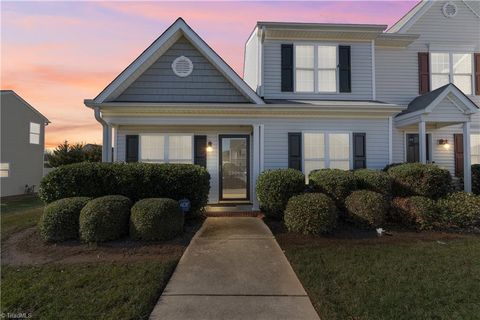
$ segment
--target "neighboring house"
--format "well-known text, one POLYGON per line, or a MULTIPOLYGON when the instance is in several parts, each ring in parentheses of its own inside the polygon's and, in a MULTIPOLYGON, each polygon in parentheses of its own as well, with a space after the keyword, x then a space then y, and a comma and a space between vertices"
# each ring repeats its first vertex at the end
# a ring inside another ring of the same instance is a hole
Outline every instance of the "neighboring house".
POLYGON ((209 203, 250 201, 257 207, 254 185, 259 173, 267 169, 292 167, 307 173, 314 169, 325 168, 357 169, 364 168, 382 169, 387 164, 399 162, 433 162, 450 170, 453 176, 466 177, 465 190, 471 190, 471 164, 480 162, 480 29, 480 2, 425 1, 420 3, 389 30, 383 25, 258 22, 245 47, 244 81, 180 18, 168 29, 93 100, 85 100, 85 104, 94 110, 96 119, 103 125, 103 145, 106 150, 114 146, 113 157, 105 151, 103 161, 195 163, 206 166, 212 176, 209 203))
POLYGON ((36 192, 43 176, 44 164, 44 149, 45 127, 50 121, 12 90, 1 90, 0 111, 1 120, 0 173, 1 188, 0 193, 1 197, 25 194, 29 192, 36 192))

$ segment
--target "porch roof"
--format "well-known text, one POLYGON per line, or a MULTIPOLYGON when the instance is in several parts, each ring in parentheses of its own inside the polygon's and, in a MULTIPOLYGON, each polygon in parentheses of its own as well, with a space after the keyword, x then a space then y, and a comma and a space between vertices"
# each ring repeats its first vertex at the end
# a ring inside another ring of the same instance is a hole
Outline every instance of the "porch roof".
POLYGON ((417 97, 410 102, 406 110, 404 110, 395 117, 395 122, 398 127, 409 125, 422 121, 431 122, 436 122, 441 126, 470 121, 470 116, 478 111, 479 107, 467 96, 453 84, 450 83, 423 95, 417 97))

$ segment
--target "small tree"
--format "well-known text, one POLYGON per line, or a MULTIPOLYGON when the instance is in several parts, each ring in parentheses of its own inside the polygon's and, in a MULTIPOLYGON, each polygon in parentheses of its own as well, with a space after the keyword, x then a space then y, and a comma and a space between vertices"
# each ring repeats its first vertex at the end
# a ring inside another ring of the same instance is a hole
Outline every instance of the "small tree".
POLYGON ((56 167, 69 164, 82 162, 86 161, 91 162, 96 162, 101 161, 101 150, 101 146, 97 146, 87 151, 84 150, 84 145, 80 143, 76 143, 71 145, 66 140, 63 143, 57 146, 55 150, 51 153, 46 155, 49 163, 51 167, 56 167), (100 149, 99 151, 96 149, 100 149))
POLYGON ((100 145, 89 145, 89 148, 83 148, 85 156, 85 161, 92 162, 101 162, 102 158, 102 146, 100 145))

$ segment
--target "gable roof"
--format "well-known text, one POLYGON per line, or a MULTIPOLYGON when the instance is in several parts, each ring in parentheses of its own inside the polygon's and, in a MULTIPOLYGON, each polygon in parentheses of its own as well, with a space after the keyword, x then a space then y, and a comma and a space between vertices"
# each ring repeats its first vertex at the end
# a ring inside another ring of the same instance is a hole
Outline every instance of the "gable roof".
POLYGON ((448 94, 453 94, 462 104, 465 113, 476 113, 479 109, 477 105, 471 100, 460 90, 453 84, 450 83, 430 92, 423 95, 417 97, 410 102, 406 110, 402 111, 397 117, 416 112, 423 113, 423 112, 427 113, 432 111, 448 94))
POLYGON ((51 123, 48 119, 20 96, 14 91, 12 90, 0 90, 1 95, 5 95, 10 94, 17 98, 20 101, 28 108, 39 116, 44 119, 45 124, 51 123))
POLYGON ((107 86, 94 100, 95 103, 100 103, 110 101, 117 97, 145 71, 163 54, 169 49, 171 45, 183 35, 186 38, 215 66, 224 76, 235 87, 250 101, 257 104, 264 104, 263 100, 252 90, 220 56, 181 18, 178 18, 164 33, 157 38, 154 42, 107 86))
POLYGON ((422 0, 399 20, 391 27, 385 32, 389 33, 403 33, 421 17, 429 8, 433 5, 434 1, 428 0, 422 0))

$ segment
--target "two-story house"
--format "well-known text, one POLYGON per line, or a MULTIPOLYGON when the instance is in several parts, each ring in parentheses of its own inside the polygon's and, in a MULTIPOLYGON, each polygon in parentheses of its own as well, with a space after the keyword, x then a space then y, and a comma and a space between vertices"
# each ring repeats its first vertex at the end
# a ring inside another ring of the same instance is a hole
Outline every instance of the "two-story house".
POLYGON ((94 111, 96 119, 102 124, 105 151, 114 146, 114 153, 104 152, 104 161, 193 163, 205 166, 211 174, 210 203, 235 202, 250 202, 257 206, 254 186, 259 173, 267 169, 292 167, 301 170, 307 175, 312 170, 322 168, 356 169, 361 168, 381 169, 388 164, 398 162, 434 162, 460 177, 465 177, 465 190, 471 190, 470 164, 480 162, 480 117, 478 111, 480 99, 480 2, 462 1, 423 1, 387 31, 387 25, 258 22, 245 46, 244 81, 180 18, 176 21, 94 99, 84 101, 94 111))
POLYGON ((21 97, 12 90, 0 90, 0 97, 1 139, 0 168, 0 196, 2 197, 22 195, 26 193, 36 192, 43 176, 44 166, 44 153, 45 127, 50 121, 21 97))

